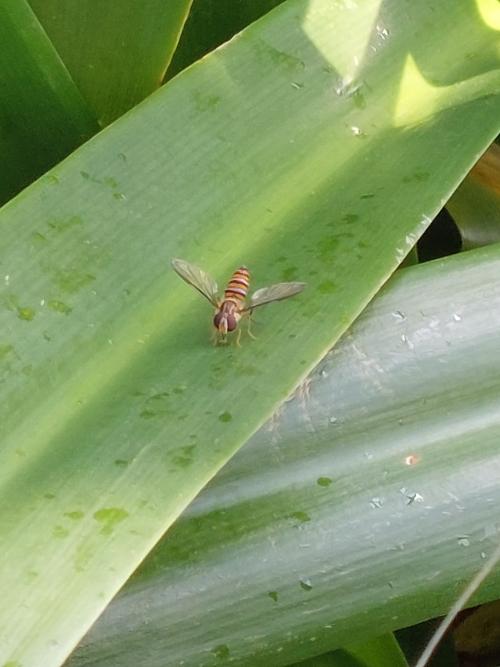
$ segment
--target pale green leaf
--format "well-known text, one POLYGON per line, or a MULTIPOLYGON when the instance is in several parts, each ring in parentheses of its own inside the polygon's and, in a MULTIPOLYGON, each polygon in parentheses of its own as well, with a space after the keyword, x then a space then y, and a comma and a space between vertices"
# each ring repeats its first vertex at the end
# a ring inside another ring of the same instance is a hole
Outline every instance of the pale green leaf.
POLYGON ((331 4, 330 0, 288 1, 179 77, 95 138, 3 210, 0 254, 3 274, 1 419, 3 432, 0 466, 1 524, 0 587, 4 592, 0 614, 0 656, 26 667, 58 665, 174 519, 325 353, 391 274, 476 157, 498 132, 497 93, 500 77, 489 49, 493 31, 469 5, 400 2, 331 4), (309 286, 299 297, 261 309, 254 328, 258 341, 245 340, 242 349, 209 345, 211 307, 169 269, 172 256, 194 261, 222 282, 243 262, 252 268, 255 288, 283 280, 306 280, 309 286), (464 37, 443 42, 441 24, 446 19, 464 37), (472 61, 464 55, 472 48, 485 55, 472 61))
MULTIPOLYGON (((221 653, 234 665, 283 665, 339 647, 358 660, 376 657, 368 646, 346 649, 354 641, 371 643, 374 634, 396 630, 445 613, 499 542, 495 508, 500 500, 500 425, 498 402, 500 387, 500 244, 399 271, 297 392, 206 487, 137 571, 77 649, 67 667, 120 667, 182 665, 193 667, 218 665, 221 653)), ((497 568, 470 604, 500 597, 500 572, 497 568)), ((420 653, 430 633, 421 636, 420 653)))

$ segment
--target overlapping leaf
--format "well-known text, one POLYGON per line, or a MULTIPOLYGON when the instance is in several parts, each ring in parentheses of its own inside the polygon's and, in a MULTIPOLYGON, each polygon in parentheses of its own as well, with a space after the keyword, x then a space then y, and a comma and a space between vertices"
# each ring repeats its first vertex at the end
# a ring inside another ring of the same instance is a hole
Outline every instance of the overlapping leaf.
MULTIPOLYGON (((299 658, 373 638, 374 634, 407 626, 444 613, 494 550, 498 539, 494 508, 500 498, 499 445, 500 337, 500 249, 498 245, 399 271, 302 387, 211 482, 147 559, 75 653, 68 667, 133 666, 141 660, 144 667, 219 665, 223 656, 234 665, 287 665, 299 658)), ((397 646, 389 659, 385 639, 356 650, 332 654, 324 663, 369 664, 378 654, 382 665, 396 665, 397 646)), ((500 574, 497 569, 472 602, 496 598, 500 593, 500 574)))
POLYGON ((30 4, 44 27, 87 102, 104 126, 127 111, 158 88, 174 52, 191 5, 192 0, 149 0, 145 2, 96 2, 92 0, 79 0, 75 3, 64 0, 29 0, 30 4))
POLYGON ((1 158, 0 205, 63 158, 97 131, 97 123, 48 38, 25 0, 4 0, 0 6, 0 81, 1 85, 0 104, 0 152, 1 158))

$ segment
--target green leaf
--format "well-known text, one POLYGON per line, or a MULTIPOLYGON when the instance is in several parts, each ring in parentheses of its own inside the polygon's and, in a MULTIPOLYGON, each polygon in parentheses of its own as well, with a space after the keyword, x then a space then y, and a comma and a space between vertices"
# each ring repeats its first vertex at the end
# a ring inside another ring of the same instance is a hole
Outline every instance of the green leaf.
MULTIPOLYGON (((2 446, 0 465, 1 538, 0 587, 4 591, 0 616, 0 656, 5 661, 19 660, 23 667, 58 665, 175 518, 326 352, 394 270, 477 155, 498 131, 497 90, 500 80, 488 50, 492 32, 471 8, 454 2, 386 3, 379 17, 376 2, 359 6, 295 0, 284 4, 197 65, 186 70, 148 100, 108 128, 5 208, 0 218, 4 308, 0 311, 3 353, 1 394, 2 446), (173 273, 168 264, 173 255, 196 262, 223 281, 243 261, 253 269, 255 287, 283 280, 306 280, 309 287, 300 297, 262 309, 255 327, 258 341, 245 340, 242 348, 209 345, 211 308, 173 273), (445 19, 464 35, 443 45, 441 21, 445 19), (473 49, 484 55, 472 61, 463 55, 473 49)), ((296 591, 306 596, 307 581, 296 591)))
POLYGON ((296 664, 295 667, 389 667, 409 667, 397 642, 392 634, 388 634, 368 641, 361 644, 354 645, 332 652, 311 658, 296 664))
MULTIPOLYGON (((285 665, 353 642, 371 641, 374 632, 388 632, 444 613, 494 550, 499 536, 492 509, 500 500, 498 477, 499 436, 500 342, 500 244, 399 271, 298 391, 206 487, 114 600, 74 654, 68 667, 156 665, 217 665, 216 646, 225 646, 232 665, 285 665)), ((470 604, 500 596, 500 572, 496 570, 470 604)), ((355 653, 356 660, 371 655, 355 653)))
POLYGON ((0 150, 1 158, 0 203, 3 203, 67 155, 97 130, 97 124, 78 91, 64 66, 25 0, 3 0, 0 5, 0 80, 1 84, 0 107, 0 150))
POLYGON ((170 79, 186 67, 228 40, 252 22, 283 2, 283 0, 194 0, 191 11, 187 20, 178 45, 167 71, 166 79, 170 79))
POLYGON ((69 1, 65 0, 29 0, 31 5, 72 75, 81 92, 103 125, 108 124, 141 101, 160 86, 167 67, 174 52, 191 5, 192 0, 150 0, 143 2, 124 0, 117 2, 96 2, 92 0, 69 1))
POLYGON ((500 147, 494 144, 485 154, 457 190, 448 202, 447 207, 452 215, 460 231, 465 248, 472 248, 500 241, 500 147))
POLYGON ((408 664, 398 643, 392 634, 387 634, 367 641, 366 642, 353 644, 349 647, 345 647, 343 651, 357 660, 361 667, 387 667, 389 664, 392 667, 408 667, 408 664))

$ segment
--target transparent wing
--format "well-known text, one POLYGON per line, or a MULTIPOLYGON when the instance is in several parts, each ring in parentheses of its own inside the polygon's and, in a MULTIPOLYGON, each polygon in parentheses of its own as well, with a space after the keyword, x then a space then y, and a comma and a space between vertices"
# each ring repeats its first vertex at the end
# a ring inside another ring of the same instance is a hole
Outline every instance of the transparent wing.
POLYGON ((207 273, 198 267, 182 259, 174 258, 171 263, 173 268, 180 277, 187 283, 196 289, 216 307, 218 307, 218 287, 216 281, 207 273))
POLYGON ((301 292, 305 287, 307 283, 297 282, 288 282, 286 283, 280 283, 257 290, 252 295, 247 310, 275 301, 285 299, 301 292))

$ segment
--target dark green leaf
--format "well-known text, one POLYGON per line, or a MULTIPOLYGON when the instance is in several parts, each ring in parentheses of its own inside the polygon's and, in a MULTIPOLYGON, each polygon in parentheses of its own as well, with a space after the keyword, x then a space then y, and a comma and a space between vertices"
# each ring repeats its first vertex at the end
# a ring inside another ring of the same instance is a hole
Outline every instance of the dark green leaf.
POLYGON ((178 42, 192 0, 108 0, 104 2, 95 0, 28 0, 88 103, 104 126, 130 109, 159 87, 178 42))
POLYGON ((78 91, 64 66, 25 0, 2 0, 0 7, 0 149, 1 158, 0 205, 63 158, 98 130, 97 124, 78 91))

